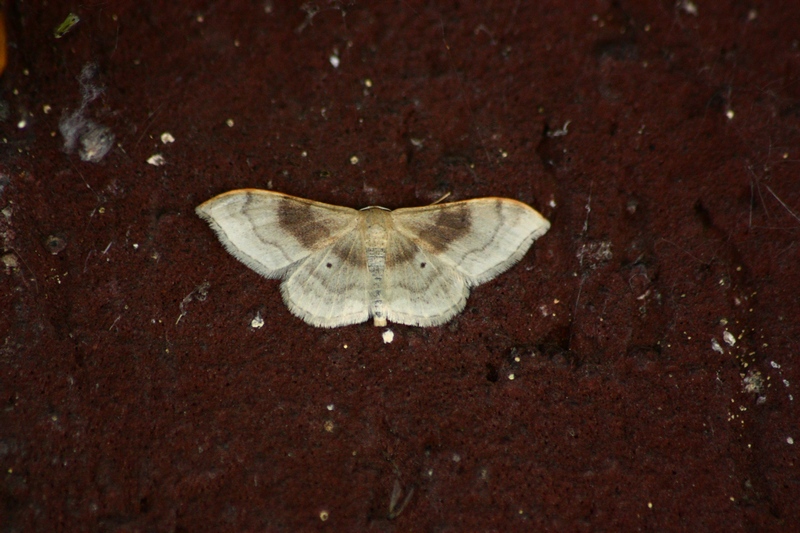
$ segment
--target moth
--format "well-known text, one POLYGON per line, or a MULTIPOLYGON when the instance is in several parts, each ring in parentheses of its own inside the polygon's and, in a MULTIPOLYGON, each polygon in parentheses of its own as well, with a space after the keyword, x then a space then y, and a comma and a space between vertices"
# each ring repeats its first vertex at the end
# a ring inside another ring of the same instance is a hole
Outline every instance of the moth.
POLYGON ((471 288, 492 279, 519 261, 534 241, 549 229, 550 223, 538 212, 524 203, 512 199, 491 197, 393 210, 373 205, 360 210, 327 204, 268 190, 241 189, 227 192, 210 199, 196 208, 197 214, 209 224, 229 253, 265 278, 283 280, 280 287, 283 299, 292 313, 312 326, 331 328, 364 322, 372 317, 375 326, 385 326, 387 321, 416 326, 436 326, 447 322, 464 309, 471 288))

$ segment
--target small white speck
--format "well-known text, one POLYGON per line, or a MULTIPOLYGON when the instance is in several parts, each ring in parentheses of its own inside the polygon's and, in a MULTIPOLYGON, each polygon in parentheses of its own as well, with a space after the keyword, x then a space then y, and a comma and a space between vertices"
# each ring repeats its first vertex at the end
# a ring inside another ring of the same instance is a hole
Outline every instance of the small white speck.
POLYGON ((734 346, 736 343, 736 339, 734 335, 727 330, 723 332, 723 341, 730 346, 734 346))
POLYGON ((786 387, 789 387, 790 386, 790 382, 784 378, 783 383, 786 387))
POLYGON ((46 104, 42 106, 42 109, 44 114, 48 114, 51 112, 52 108, 50 105, 46 104))
POLYGON ((326 407, 328 411, 333 411, 335 409, 335 405, 333 404, 328 404, 326 407))
POLYGON ((510 380, 514 380, 515 379, 515 375, 512 373, 508 375, 508 379, 510 380))
POLYGON ((791 445, 794 444, 794 441, 792 437, 787 437, 786 440, 787 443, 791 445))
POLYGON ((174 142, 175 138, 169 132, 165 132, 161 134, 160 139, 163 144, 169 144, 174 142))
POLYGON ((452 457, 453 462, 455 462, 457 463, 461 461, 461 458, 459 454, 453 454, 452 457))
POLYGON ((564 136, 568 135, 568 127, 571 122, 570 120, 567 120, 561 128, 547 133, 547 136, 553 138, 564 136))
POLYGON ((251 324, 250 324, 252 328, 257 329, 262 328, 265 322, 260 313, 261 312, 257 312, 256 316, 251 320, 251 324))
POLYGON ((725 114, 728 119, 731 120, 734 118, 734 112, 732 109, 728 109, 725 114))
POLYGON ((203 15, 197 15, 196 20, 198 23, 202 23, 204 22, 204 18, 203 15))
POLYGON ((365 79, 363 83, 365 87, 370 88, 372 87, 373 83, 371 79, 367 78, 368 79, 365 79))
POLYGON ((694 16, 698 16, 698 9, 696 5, 693 1, 689 0, 684 0, 679 3, 678 7, 687 13, 694 16))
POLYGON ((384 343, 387 344, 391 343, 394 339, 394 332, 390 329, 386 329, 382 334, 382 338, 384 343))
POLYGON ((17 124, 18 129, 23 129, 27 126, 27 122, 25 119, 21 119, 17 124))
POLYGON ((725 354, 724 350, 715 338, 711 338, 711 344, 712 350, 721 354, 725 354))
POLYGON ((773 367, 771 368, 779 369, 781 368, 780 364, 776 363, 775 361, 771 361, 770 364, 773 367))
POLYGON ((324 510, 319 513, 319 517, 322 522, 327 521, 329 517, 329 512, 325 510, 324 510))
POLYGON ((357 156, 353 155, 350 159, 350 163, 353 165, 355 165, 359 163, 359 159, 357 156))
POLYGON ((648 502, 648 508, 651 509, 653 508, 653 504, 652 502, 648 502))
POLYGON ((134 249, 138 249, 139 248, 139 244, 137 243, 133 243, 133 245, 132 245, 134 249))
POLYGON ((229 127, 233 127, 235 123, 234 124, 234 120, 229 118, 229 119, 226 120, 226 125, 229 127))
POLYGON ((548 206, 552 208, 555 208, 557 205, 554 199, 552 197, 548 203, 548 206))
POLYGON ((147 159, 147 163, 154 166, 162 166, 166 164, 166 160, 164 158, 161 154, 154 154, 149 158, 147 159))
POLYGON ((340 58, 336 55, 331 55, 329 58, 330 63, 334 68, 338 68, 340 64, 340 58))

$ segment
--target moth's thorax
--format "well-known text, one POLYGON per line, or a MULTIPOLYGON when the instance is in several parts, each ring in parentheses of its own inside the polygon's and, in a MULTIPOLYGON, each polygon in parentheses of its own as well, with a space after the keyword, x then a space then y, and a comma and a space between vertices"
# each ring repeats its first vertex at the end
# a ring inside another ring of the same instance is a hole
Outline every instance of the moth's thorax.
POLYGON ((392 224, 390 211, 383 208, 367 208, 363 210, 363 222, 364 226, 362 231, 364 231, 366 248, 368 249, 372 248, 385 249, 388 241, 389 231, 391 230, 392 224))

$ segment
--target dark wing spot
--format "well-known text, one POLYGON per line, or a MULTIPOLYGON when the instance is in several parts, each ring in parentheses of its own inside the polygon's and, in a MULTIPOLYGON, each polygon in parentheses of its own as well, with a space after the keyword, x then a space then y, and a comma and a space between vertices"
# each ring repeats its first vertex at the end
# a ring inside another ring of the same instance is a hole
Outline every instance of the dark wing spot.
POLYGON ((329 261, 326 265, 327 268, 332 268, 332 265, 329 261))
POLYGON ((426 264, 427 263, 423 262, 421 264, 420 262, 420 267, 423 268, 425 268, 426 264))

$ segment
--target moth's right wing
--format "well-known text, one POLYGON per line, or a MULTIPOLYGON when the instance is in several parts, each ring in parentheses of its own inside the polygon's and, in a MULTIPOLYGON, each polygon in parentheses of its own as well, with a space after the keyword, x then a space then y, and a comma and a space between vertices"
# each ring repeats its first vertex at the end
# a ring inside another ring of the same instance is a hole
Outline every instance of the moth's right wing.
POLYGON ((354 209, 326 204, 271 191, 252 189, 240 189, 221 194, 196 207, 197 214, 209 223, 228 252, 253 270, 267 278, 282 278, 290 275, 294 265, 303 259, 332 245, 356 228, 360 214, 354 209))

